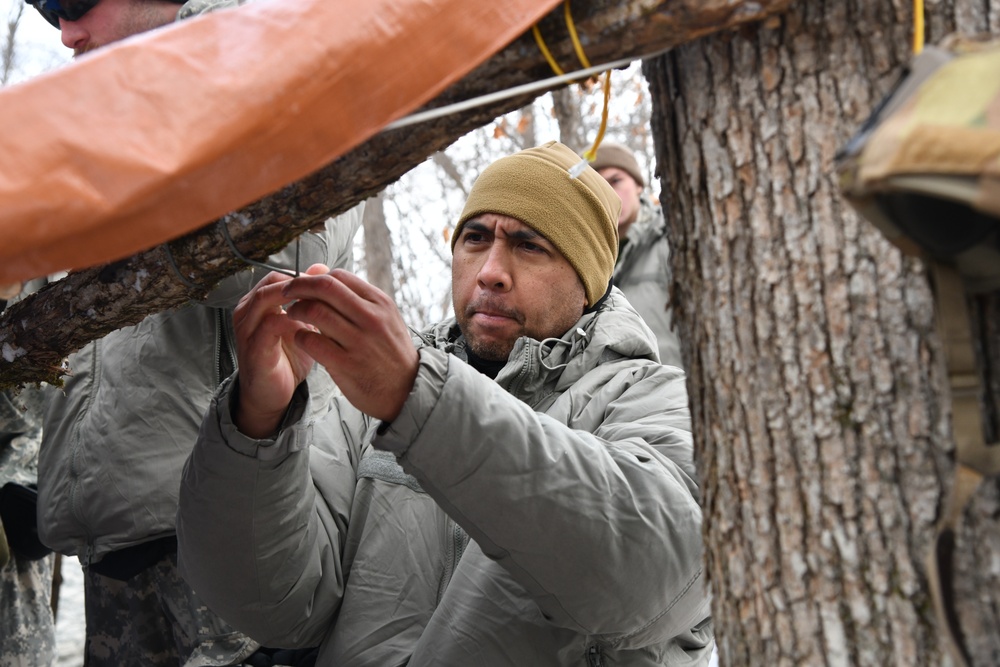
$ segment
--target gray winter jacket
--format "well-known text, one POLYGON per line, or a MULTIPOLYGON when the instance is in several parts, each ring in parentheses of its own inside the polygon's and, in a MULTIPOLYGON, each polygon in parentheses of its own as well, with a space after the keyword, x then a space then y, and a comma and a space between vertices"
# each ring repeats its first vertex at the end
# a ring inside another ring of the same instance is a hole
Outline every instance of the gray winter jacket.
POLYGON ((232 625, 269 646, 321 646, 319 666, 656 665, 707 665, 713 642, 701 553, 701 521, 684 378, 679 370, 657 364, 648 330, 616 289, 597 313, 587 314, 561 339, 520 339, 494 382, 465 363, 465 343, 450 320, 424 334, 416 383, 400 415, 390 424, 373 424, 340 396, 329 404, 330 412, 318 421, 305 418, 308 387, 301 385, 276 440, 252 440, 236 431, 229 412, 233 384, 227 383, 206 419, 183 476, 178 521, 181 572, 212 609, 232 625))
MULTIPOLYGON (((267 271, 257 268, 225 279, 204 302, 189 302, 177 308, 149 316, 136 325, 121 329, 89 344, 69 358, 70 373, 62 390, 50 390, 39 458, 39 529, 42 542, 60 553, 79 556, 83 566, 99 560, 106 553, 174 534, 180 474, 210 401, 220 382, 236 369, 231 329, 231 309, 267 271)), ((360 224, 360 207, 328 222, 325 232, 303 234, 300 243, 300 266, 303 270, 315 262, 344 266, 350 261, 353 238, 360 224)), ((271 260, 284 267, 295 267, 295 243, 271 260)), ((317 383, 327 395, 335 390, 325 371, 326 383, 317 383)))
POLYGON ((620 288, 656 336, 661 363, 683 368, 680 341, 676 330, 673 326, 669 302, 669 291, 671 279, 669 260, 670 251, 666 233, 666 224, 661 208, 653 202, 643 193, 640 197, 640 209, 636 220, 630 227, 623 242, 613 275, 614 284, 620 288))

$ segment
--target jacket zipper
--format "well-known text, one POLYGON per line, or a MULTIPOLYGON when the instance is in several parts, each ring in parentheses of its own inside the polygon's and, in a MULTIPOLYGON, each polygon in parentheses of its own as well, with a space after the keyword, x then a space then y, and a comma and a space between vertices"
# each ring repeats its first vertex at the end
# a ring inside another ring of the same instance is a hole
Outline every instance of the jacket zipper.
POLYGON ((588 648, 588 663, 589 667, 603 667, 604 663, 603 664, 602 653, 600 647, 595 645, 593 645, 588 648))
POLYGON ((526 344, 523 349, 521 356, 522 360, 517 373, 512 377, 497 383, 505 390, 516 398, 523 400, 525 399, 519 394, 526 378, 529 376, 532 370, 533 361, 532 357, 533 349, 531 344, 526 344))
POLYGON ((464 553, 465 546, 464 533, 463 529, 456 523, 453 528, 454 552, 454 557, 452 569, 452 573, 457 568, 457 564, 461 559, 464 553))
POLYGON ((216 382, 216 386, 220 385, 237 367, 234 350, 230 340, 226 318, 226 311, 220 308, 215 310, 217 314, 216 321, 218 332, 217 341, 218 341, 215 352, 215 366, 217 374, 216 382), (224 365, 224 361, 228 361, 228 367, 224 365))
POLYGON ((444 568, 444 572, 437 596, 436 605, 440 603, 461 558, 464 552, 466 546, 464 530, 450 518, 448 520, 451 525, 451 542, 444 568))
MULTIPOLYGON (((82 566, 87 567, 92 561, 96 550, 94 533, 86 515, 79 506, 79 492, 81 468, 78 464, 84 445, 81 441, 78 430, 76 431, 70 453, 70 473, 72 478, 69 483, 69 502, 72 514, 78 523, 82 526, 85 536, 85 547, 83 553, 78 555, 82 566)), ((102 368, 98 362, 103 344, 103 340, 99 339, 94 342, 90 359, 91 385, 87 389, 87 394, 79 415, 88 415, 92 407, 93 398, 99 390, 98 386, 102 379, 100 375, 102 368)), ((81 421, 83 417, 77 416, 76 421, 81 421)))

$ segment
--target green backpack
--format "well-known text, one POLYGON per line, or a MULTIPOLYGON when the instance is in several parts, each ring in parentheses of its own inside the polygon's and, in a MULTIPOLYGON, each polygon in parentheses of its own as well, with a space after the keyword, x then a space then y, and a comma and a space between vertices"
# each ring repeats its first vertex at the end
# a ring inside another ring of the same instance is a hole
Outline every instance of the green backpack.
POLYGON ((954 484, 939 517, 936 536, 928 558, 928 580, 938 619, 956 665, 968 665, 969 656, 955 609, 951 580, 955 533, 964 508, 985 477, 1000 474, 1000 444, 986 444, 982 428, 980 378, 967 309, 967 293, 1000 290, 1000 41, 953 38, 919 53, 894 89, 835 159, 842 195, 904 253, 922 257, 931 269, 938 331, 946 352, 952 401, 956 464, 954 484))
POLYGON ((837 157, 837 170, 843 195, 891 241, 906 253, 923 255, 955 268, 970 292, 1000 290, 1000 43, 951 38, 944 46, 923 49, 896 87, 837 157))

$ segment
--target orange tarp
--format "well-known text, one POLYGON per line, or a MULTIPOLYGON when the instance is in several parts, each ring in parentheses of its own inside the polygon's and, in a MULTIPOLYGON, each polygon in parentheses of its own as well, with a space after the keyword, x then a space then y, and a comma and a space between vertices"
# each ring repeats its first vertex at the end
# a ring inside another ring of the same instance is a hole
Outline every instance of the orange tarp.
POLYGON ((41 276, 62 269, 89 266, 124 257, 184 234, 310 174, 379 131, 386 124, 418 108, 512 41, 557 4, 556 0, 265 0, 191 19, 106 47, 54 72, 0 91, 0 284, 41 276))

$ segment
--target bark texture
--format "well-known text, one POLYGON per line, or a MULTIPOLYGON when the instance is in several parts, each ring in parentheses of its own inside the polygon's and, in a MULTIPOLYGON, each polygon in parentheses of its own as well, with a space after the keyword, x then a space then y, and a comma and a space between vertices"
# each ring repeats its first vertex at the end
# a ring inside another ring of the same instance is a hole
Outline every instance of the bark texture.
MULTIPOLYGON (((522 107, 541 92, 522 95, 456 115, 379 134, 325 168, 189 236, 113 264, 77 272, 12 307, 0 320, 0 388, 41 381, 59 382, 63 357, 111 331, 139 321, 147 315, 202 296, 219 280, 246 267, 231 251, 221 227, 225 226, 237 248, 248 257, 261 261, 305 230, 375 194, 436 151, 501 114, 522 107)), ((787 6, 791 0, 616 0, 576 0, 572 15, 592 63, 605 63, 624 58, 638 58, 724 28, 762 18, 787 6)), ((529 31, 429 104, 433 108, 547 78, 552 74, 529 31)), ((575 69, 577 60, 560 9, 539 23, 551 52, 566 68, 575 69)))
MULTIPOLYGON (((912 10, 909 0, 801 0, 780 18, 700 40, 644 64, 653 94, 653 127, 673 246, 674 305, 684 347, 705 513, 704 533, 721 661, 729 665, 938 665, 946 654, 931 607, 925 559, 954 470, 946 371, 924 266, 896 251, 838 195, 832 159, 890 87, 910 58, 912 10)), ((1000 530, 997 482, 986 483, 967 509, 957 547, 958 612, 975 665, 1000 665, 1000 530)), ((996 30, 998 2, 928 2, 929 43, 958 27, 968 31, 996 30)), ((997 361, 996 294, 977 300, 985 357, 997 361)))

